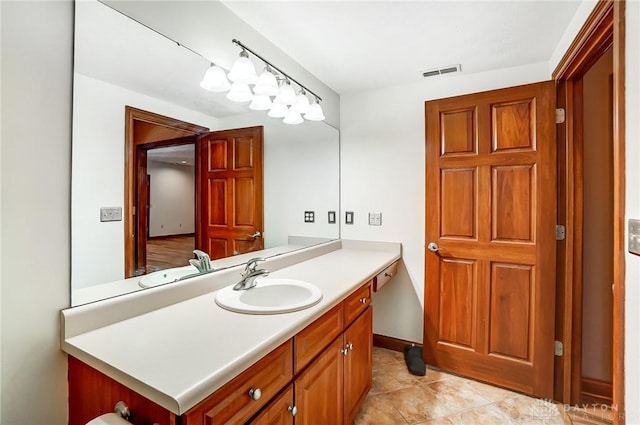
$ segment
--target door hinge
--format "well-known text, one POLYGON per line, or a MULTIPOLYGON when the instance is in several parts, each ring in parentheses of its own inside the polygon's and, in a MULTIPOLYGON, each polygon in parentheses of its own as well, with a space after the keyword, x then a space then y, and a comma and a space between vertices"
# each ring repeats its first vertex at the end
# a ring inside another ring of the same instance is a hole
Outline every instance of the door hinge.
POLYGON ((557 124, 561 124, 565 122, 565 109, 561 108, 556 108, 555 111, 555 123, 557 124))
POLYGON ((556 225, 555 233, 556 239, 556 240, 560 241, 565 239, 565 233, 566 233, 564 225, 556 225))
POLYGON ((554 340, 554 355, 559 357, 563 356, 564 349, 563 348, 563 343, 560 341, 556 340, 555 342, 554 340))

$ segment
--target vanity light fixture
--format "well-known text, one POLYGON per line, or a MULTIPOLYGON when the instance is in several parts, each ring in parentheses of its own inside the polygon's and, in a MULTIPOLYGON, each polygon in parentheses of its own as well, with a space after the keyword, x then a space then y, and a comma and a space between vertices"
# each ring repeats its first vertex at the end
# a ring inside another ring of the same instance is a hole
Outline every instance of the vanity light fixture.
POLYGON ((316 121, 321 121, 325 119, 320 103, 322 99, 316 94, 238 40, 234 39, 231 42, 242 49, 228 74, 224 77, 224 71, 213 64, 207 71, 200 86, 207 90, 223 92, 229 90, 226 96, 230 100, 238 102, 251 102, 249 108, 253 110, 267 110, 270 117, 283 118, 283 122, 287 124, 299 124, 305 120, 316 121), (265 64, 265 68, 258 78, 253 62, 249 58, 250 53, 265 64), (307 93, 313 97, 313 103, 310 104, 307 93), (299 88, 297 96, 294 84, 299 88), (253 91, 249 85, 253 85, 253 91), (229 84, 229 80, 234 84, 229 84))
POLYGON ((282 118, 286 117, 288 113, 288 109, 287 105, 280 103, 275 103, 274 101, 271 108, 267 114, 271 117, 278 118, 282 118))
POLYGON ((226 96, 230 100, 237 102, 250 102, 253 98, 253 94, 248 84, 238 82, 234 82, 226 96))
POLYGON ((212 62, 210 68, 206 72, 203 79, 200 84, 203 89, 214 92, 224 92, 230 89, 231 85, 227 77, 225 72, 222 68, 218 66, 213 63, 212 62))
POLYGON ((240 53, 238 58, 233 64, 231 70, 228 75, 229 80, 236 83, 249 84, 255 84, 257 81, 257 76, 254 64, 248 57, 248 53, 243 49, 240 53))

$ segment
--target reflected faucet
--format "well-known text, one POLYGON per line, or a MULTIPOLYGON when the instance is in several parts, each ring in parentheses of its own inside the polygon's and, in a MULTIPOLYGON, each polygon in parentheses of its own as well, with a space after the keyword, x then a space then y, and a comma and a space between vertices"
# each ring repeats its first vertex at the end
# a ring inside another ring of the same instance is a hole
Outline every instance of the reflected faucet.
POLYGON ((201 273, 209 272, 213 270, 210 261, 208 254, 200 250, 195 250, 192 252, 196 255, 197 259, 190 259, 189 262, 192 265, 201 273))
POLYGON ((266 261, 263 258, 253 258, 247 262, 244 272, 242 274, 242 279, 232 288, 237 291, 242 290, 247 290, 253 288, 256 284, 256 279, 259 277, 266 277, 269 273, 269 271, 265 269, 257 269, 258 262, 266 261))

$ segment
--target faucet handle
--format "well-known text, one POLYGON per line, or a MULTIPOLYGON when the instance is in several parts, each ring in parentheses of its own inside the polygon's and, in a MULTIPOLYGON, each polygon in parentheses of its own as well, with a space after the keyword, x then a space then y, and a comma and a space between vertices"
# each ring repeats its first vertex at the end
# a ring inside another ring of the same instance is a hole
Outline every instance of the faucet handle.
POLYGON ((200 261, 203 258, 208 258, 208 254, 200 250, 197 249, 193 250, 193 252, 200 261))
POLYGON ((258 263, 261 262, 265 261, 265 258, 261 257, 251 258, 246 264, 245 269, 247 271, 255 271, 258 263))

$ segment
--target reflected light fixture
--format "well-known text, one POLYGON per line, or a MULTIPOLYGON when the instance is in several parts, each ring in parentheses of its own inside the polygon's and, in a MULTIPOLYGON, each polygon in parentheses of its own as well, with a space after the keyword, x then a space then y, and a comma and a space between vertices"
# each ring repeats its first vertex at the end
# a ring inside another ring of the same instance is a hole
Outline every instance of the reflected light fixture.
POLYGON ((218 66, 213 63, 212 62, 210 66, 207 70, 202 81, 201 80, 200 85, 203 89, 214 92, 224 92, 230 89, 230 83, 227 77, 225 72, 222 68, 218 66))
POLYGON ((281 82, 280 87, 280 91, 274 100, 274 103, 279 103, 287 105, 292 105, 296 100, 296 96, 295 91, 288 79, 286 79, 281 82))
POLYGON ((203 89, 216 92, 223 92, 229 90, 225 97, 236 102, 251 102, 249 108, 253 110, 268 110, 269 117, 282 118, 285 124, 299 124, 305 120, 316 121, 321 121, 325 119, 320 103, 323 99, 315 93, 238 40, 233 39, 232 43, 241 48, 239 56, 233 64, 229 73, 225 75, 224 70, 212 63, 200 84, 203 89), (257 76, 255 66, 249 57, 250 53, 266 65, 259 77, 257 76), (310 104, 307 93, 313 97, 313 103, 310 104), (297 86, 298 95, 293 84, 297 86), (254 85, 253 90, 249 85, 254 85))
POLYGON ((268 114, 270 117, 277 118, 282 118, 286 117, 288 113, 288 109, 287 105, 279 103, 273 103, 273 104, 268 114))
POLYGON ((299 123, 305 122, 300 114, 300 113, 290 108, 286 116, 284 117, 283 122, 286 124, 301 124, 299 123))
POLYGON ((253 90, 256 95, 277 96, 280 91, 276 77, 273 73, 270 67, 268 65, 263 72, 258 78, 253 90))
POLYGON ((244 49, 240 52, 239 56, 233 64, 231 70, 228 75, 229 80, 236 83, 251 84, 255 84, 257 80, 257 76, 254 64, 248 57, 248 53, 244 49))
POLYGON ((323 111, 320 105, 317 101, 314 101, 309 107, 309 108, 308 112, 304 115, 305 120, 316 121, 323 121, 325 118, 323 111))
POLYGON ((308 112, 310 105, 308 98, 304 89, 301 89, 298 95, 296 96, 296 100, 292 106, 291 109, 301 114, 305 114, 308 112))
POLYGON ((237 102, 250 102, 253 98, 253 94, 248 84, 244 83, 234 82, 226 96, 230 100, 237 102))
MULTIPOLYGON (((262 94, 254 94, 253 99, 249 107, 250 109, 255 110, 269 110, 272 106, 272 102, 269 96, 262 94)), ((255 93, 255 87, 254 90, 255 93)))

